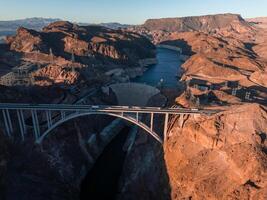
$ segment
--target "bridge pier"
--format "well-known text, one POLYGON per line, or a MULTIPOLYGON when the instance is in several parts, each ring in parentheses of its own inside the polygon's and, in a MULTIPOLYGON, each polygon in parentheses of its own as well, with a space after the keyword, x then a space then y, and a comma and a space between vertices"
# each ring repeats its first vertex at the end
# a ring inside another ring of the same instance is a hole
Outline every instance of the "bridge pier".
POLYGON ((17 110, 17 116, 18 118, 20 131, 22 140, 23 141, 25 140, 26 128, 25 122, 24 119, 23 111, 21 110, 17 110))
POLYGON ((27 134, 27 129, 25 121, 24 115, 22 110, 20 110, 22 122, 22 125, 24 130, 24 134, 27 134))
POLYGON ((136 119, 138 123, 139 121, 139 112, 136 113, 136 119))
POLYGON ((51 111, 49 110, 47 111, 46 112, 47 128, 48 127, 49 129, 52 125, 52 120, 51 111))
POLYGON ((182 128, 184 123, 184 115, 182 113, 179 118, 179 127, 182 128))
POLYGON ((65 111, 61 111, 61 119, 64 120, 66 116, 66 115, 65 111))
POLYGON ((168 125, 169 117, 169 113, 166 113, 165 115, 164 128, 164 141, 168 140, 167 139, 168 125))
POLYGON ((153 133, 154 121, 154 113, 151 113, 150 124, 150 129, 153 133))
POLYGON ((5 109, 3 110, 2 110, 4 121, 6 133, 8 137, 11 137, 12 132, 13 134, 13 129, 10 117, 9 110, 5 109))
POLYGON ((34 131, 35 140, 37 141, 40 136, 40 128, 38 119, 37 112, 36 110, 31 110, 32 120, 34 131))

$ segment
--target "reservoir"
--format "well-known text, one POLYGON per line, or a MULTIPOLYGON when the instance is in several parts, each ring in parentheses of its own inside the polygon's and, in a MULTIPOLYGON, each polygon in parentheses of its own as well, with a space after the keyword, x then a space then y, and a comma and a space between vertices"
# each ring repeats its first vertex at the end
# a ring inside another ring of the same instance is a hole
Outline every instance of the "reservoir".
POLYGON ((179 53, 176 51, 163 48, 157 48, 157 54, 158 64, 153 65, 149 66, 147 71, 141 76, 136 78, 133 80, 134 82, 143 83, 153 86, 158 86, 162 79, 164 81, 161 83, 162 87, 169 88, 176 88, 178 85, 178 80, 181 78, 177 78, 177 74, 180 74, 181 70, 181 67, 182 63, 179 58, 179 53))

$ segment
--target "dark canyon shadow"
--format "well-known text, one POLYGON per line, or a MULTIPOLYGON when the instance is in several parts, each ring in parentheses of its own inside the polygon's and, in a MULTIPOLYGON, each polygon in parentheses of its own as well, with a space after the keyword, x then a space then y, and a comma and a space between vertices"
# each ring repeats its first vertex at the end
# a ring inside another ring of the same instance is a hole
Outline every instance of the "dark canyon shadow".
MULTIPOLYGON (((126 127, 107 146, 102 154, 97 160, 93 168, 91 169, 83 180, 81 184, 80 200, 87 200, 91 199, 102 200, 111 199, 109 200, 118 199, 142 199, 147 200, 162 199, 166 200, 171 199, 169 181, 165 164, 163 150, 162 146, 155 141, 152 137, 148 136, 148 144, 137 148, 133 148, 132 152, 127 152, 123 147, 127 138, 130 128, 126 127), (144 172, 138 175, 132 183, 128 183, 130 187, 126 186, 126 191, 123 191, 124 180, 130 180, 137 167, 144 170, 144 172), (151 153, 155 154, 148 158, 147 155, 151 153), (151 163, 147 165, 150 161, 151 163)), ((145 134, 143 131, 139 132, 141 138, 145 137, 146 133, 145 134)))
POLYGON ((109 200, 116 199, 118 192, 118 185, 120 177, 122 173, 124 163, 126 155, 126 151, 123 148, 125 142, 127 138, 130 128, 126 127, 108 144, 101 156, 97 159, 94 166, 88 173, 81 184, 80 200, 97 199, 111 199, 109 200))

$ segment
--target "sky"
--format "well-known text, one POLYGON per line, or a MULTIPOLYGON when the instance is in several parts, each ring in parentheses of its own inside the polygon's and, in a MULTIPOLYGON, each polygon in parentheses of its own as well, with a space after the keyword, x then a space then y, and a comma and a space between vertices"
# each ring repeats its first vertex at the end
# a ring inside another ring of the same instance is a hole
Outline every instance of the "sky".
POLYGON ((245 18, 257 17, 262 16, 267 16, 267 0, 0 0, 0 20, 6 20, 21 19, 35 17, 58 18, 75 22, 95 23, 106 22, 118 22, 126 24, 140 24, 144 23, 146 19, 153 18, 192 16, 223 13, 236 13, 240 14, 245 18))

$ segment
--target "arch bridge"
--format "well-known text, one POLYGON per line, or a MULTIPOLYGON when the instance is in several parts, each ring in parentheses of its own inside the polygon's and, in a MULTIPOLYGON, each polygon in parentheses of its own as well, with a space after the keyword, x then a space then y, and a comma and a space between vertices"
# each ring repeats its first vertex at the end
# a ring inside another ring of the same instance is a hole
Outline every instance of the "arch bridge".
POLYGON ((41 144, 43 141, 55 128, 68 121, 82 116, 93 115, 108 115, 121 118, 138 126, 144 130, 157 140, 158 142, 163 143, 167 136, 168 123, 170 115, 185 115, 183 114, 192 115, 198 114, 205 115, 211 115, 220 112, 216 110, 203 110, 195 109, 173 108, 147 107, 120 106, 92 105, 77 105, 55 104, 9 104, 0 104, 0 109, 2 113, 1 122, 1 128, 3 128, 6 135, 11 138, 18 137, 23 141, 28 133, 33 133, 36 144, 41 144), (163 135, 164 137, 162 140, 161 136, 154 131, 154 117, 156 114, 165 116, 164 125, 164 131, 163 135), (149 125, 142 121, 144 114, 149 115, 150 119, 149 125), (15 131, 16 127, 20 131, 15 131), (19 135, 15 135, 15 133, 19 133, 19 135))

